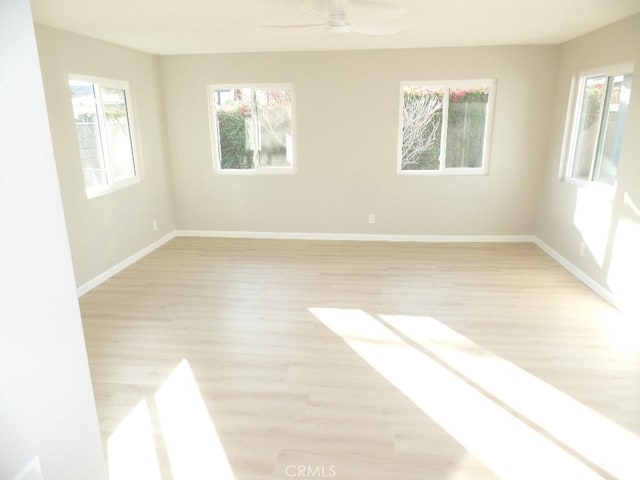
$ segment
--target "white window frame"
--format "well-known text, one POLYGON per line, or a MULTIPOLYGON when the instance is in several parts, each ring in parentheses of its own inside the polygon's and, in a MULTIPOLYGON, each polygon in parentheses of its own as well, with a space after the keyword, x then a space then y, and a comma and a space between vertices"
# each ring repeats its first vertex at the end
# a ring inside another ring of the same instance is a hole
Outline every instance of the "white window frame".
POLYGON ((122 180, 114 181, 111 169, 111 161, 109 153, 109 148, 104 126, 106 123, 103 106, 101 100, 101 92, 99 88, 94 88, 96 104, 96 108, 100 130, 102 149, 103 156, 108 183, 106 186, 95 187, 90 189, 85 185, 85 193, 88 199, 93 198, 126 188, 132 185, 138 184, 142 182, 140 151, 137 140, 137 130, 135 120, 133 97, 131 93, 131 88, 128 81, 113 79, 102 77, 72 74, 68 79, 68 83, 74 81, 90 83, 99 86, 124 90, 126 105, 135 176, 122 180))
POLYGON ((466 79, 461 80, 415 81, 404 81, 400 83, 397 159, 397 174, 402 175, 487 175, 489 171, 489 162, 491 150, 491 143, 493 127, 497 81, 493 79, 466 79), (440 141, 441 149, 439 162, 441 167, 436 170, 402 170, 402 151, 404 96, 404 88, 413 86, 422 87, 465 88, 488 87, 489 92, 486 115, 485 130, 483 140, 482 167, 446 167, 446 150, 449 96, 444 94, 444 103, 442 123, 442 131, 440 141))
MULTIPOLYGON (((634 62, 628 62, 619 64, 584 70, 573 75, 571 85, 564 131, 564 137, 562 146, 559 179, 567 183, 582 187, 588 187, 596 189, 611 190, 615 186, 595 180, 586 180, 572 177, 572 173, 577 145, 581 112, 582 101, 587 77, 600 76, 613 76, 627 74, 634 74, 634 62)), ((600 142, 600 134, 597 141, 600 142)))
POLYGON ((290 83, 235 83, 233 84, 216 84, 208 85, 207 89, 208 97, 209 119, 211 146, 214 168, 214 173, 222 175, 282 175, 295 174, 297 171, 297 147, 296 143, 297 139, 296 118, 295 103, 296 103, 294 86, 290 83), (218 134, 214 92, 218 90, 241 89, 246 88, 254 90, 288 90, 291 103, 291 122, 292 152, 291 156, 292 162, 292 166, 274 167, 263 167, 248 169, 223 169, 221 165, 220 142, 218 134))

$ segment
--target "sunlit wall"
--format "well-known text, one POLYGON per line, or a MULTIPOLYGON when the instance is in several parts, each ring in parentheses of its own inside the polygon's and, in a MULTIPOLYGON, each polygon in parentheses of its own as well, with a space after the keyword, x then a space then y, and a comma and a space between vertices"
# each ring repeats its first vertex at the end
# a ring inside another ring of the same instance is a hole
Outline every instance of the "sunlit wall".
POLYGON ((623 309, 634 312, 640 311, 640 298, 637 287, 640 283, 640 216, 639 212, 640 196, 640 109, 640 15, 636 15, 561 45, 553 113, 549 123, 550 135, 546 170, 540 195, 536 234, 540 239, 591 279, 623 309), (563 157, 566 147, 567 110, 572 108, 569 103, 573 76, 583 71, 631 62, 635 68, 625 131, 622 139, 616 183, 610 188, 589 188, 565 182, 561 178, 565 166, 563 157))

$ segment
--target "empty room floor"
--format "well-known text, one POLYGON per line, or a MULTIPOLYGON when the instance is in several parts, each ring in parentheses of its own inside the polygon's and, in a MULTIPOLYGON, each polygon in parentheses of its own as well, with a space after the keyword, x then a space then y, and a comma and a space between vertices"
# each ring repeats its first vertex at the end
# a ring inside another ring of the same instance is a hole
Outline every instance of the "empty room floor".
POLYGON ((111 480, 137 477, 145 480, 314 478, 357 479, 543 479, 640 478, 640 329, 638 323, 622 316, 533 244, 438 244, 187 238, 176 238, 82 297, 80 301, 96 403, 111 480))

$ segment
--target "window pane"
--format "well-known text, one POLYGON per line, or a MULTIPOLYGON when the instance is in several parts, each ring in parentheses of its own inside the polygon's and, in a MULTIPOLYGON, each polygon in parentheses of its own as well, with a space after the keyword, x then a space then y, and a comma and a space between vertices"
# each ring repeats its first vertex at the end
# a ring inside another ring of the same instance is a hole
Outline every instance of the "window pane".
POLYGON ((292 140, 291 128, 292 124, 291 101, 289 92, 285 90, 256 90, 255 95, 259 138, 257 143, 259 152, 258 157, 260 167, 291 167, 293 163, 292 140))
POLYGON ((111 166, 111 171, 114 182, 130 178, 135 177, 135 167, 134 162, 130 128, 127 109, 126 96, 124 89, 101 87, 102 104, 106 122, 106 130, 105 135, 108 145, 108 149, 111 166))
POLYGON ((489 91, 488 86, 478 88, 456 88, 450 90, 449 95, 447 131, 446 168, 481 168, 483 164, 484 138, 489 91))
POLYGON ((403 88, 403 100, 402 153, 401 170, 438 170, 440 165, 442 122, 443 102, 445 89, 441 87, 409 86, 403 88))
POLYGON ((251 89, 245 88, 240 89, 214 90, 214 99, 216 114, 216 124, 218 136, 220 161, 222 169, 254 169, 253 158, 253 148, 254 140, 252 118, 253 114, 251 89))
POLYGON ((607 76, 586 77, 583 95, 581 102, 580 114, 574 158, 571 176, 572 178, 584 180, 591 180, 592 170, 594 163, 600 130, 602 115, 607 83, 607 76))
POLYGON ((626 117, 632 81, 632 74, 615 76, 611 80, 611 88, 608 96, 607 103, 608 107, 603 121, 605 122, 601 131, 601 145, 597 160, 596 169, 594 176, 594 180, 609 184, 614 184, 616 178, 619 155, 626 117))
POLYGON ((89 190, 108 185, 108 179, 105 168, 95 96, 94 85, 87 82, 71 81, 70 86, 76 131, 79 144, 81 162, 85 181, 86 189, 89 190))

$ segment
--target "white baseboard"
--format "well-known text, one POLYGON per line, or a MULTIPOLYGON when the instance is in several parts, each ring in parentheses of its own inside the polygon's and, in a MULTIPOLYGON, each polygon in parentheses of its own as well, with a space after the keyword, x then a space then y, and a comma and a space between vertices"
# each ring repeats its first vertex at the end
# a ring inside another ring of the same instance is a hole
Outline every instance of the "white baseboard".
POLYGON ((528 235, 402 235, 380 234, 360 234, 277 232, 233 231, 186 230, 176 230, 175 236, 182 237, 242 238, 263 239, 323 240, 336 241, 368 241, 393 242, 453 243, 533 243, 536 237, 528 235))
POLYGON ((583 283, 606 301, 616 308, 620 309, 620 306, 614 295, 603 287, 578 267, 552 248, 538 237, 534 237, 534 243, 583 283))
POLYGON ((491 243, 530 243, 534 241, 534 237, 525 235, 399 235, 377 234, 349 234, 315 233, 274 232, 232 231, 189 230, 176 230, 168 234, 120 262, 77 288, 77 293, 79 297, 96 287, 175 237, 243 238, 264 239, 326 240, 335 241, 373 241, 396 242, 457 243, 465 242, 470 243, 476 242, 491 243))
POLYGON ((335 241, 366 241, 399 242, 448 243, 534 243, 572 274, 605 300, 615 307, 621 308, 613 295, 585 273, 579 268, 557 252, 535 235, 400 235, 378 234, 306 233, 282 232, 228 231, 192 230, 176 230, 175 237, 245 238, 262 239, 330 240, 335 241))
POLYGON ((81 296, 163 245, 175 237, 241 238, 260 239, 324 240, 333 241, 364 241, 397 242, 448 243, 534 243, 572 274, 605 300, 617 308, 619 304, 611 293, 539 238, 533 235, 411 235, 365 234, 317 233, 275 232, 234 231, 190 230, 176 230, 168 234, 120 262, 77 288, 77 295, 81 296))
POLYGON ((174 230, 146 247, 131 255, 99 275, 95 277, 76 288, 78 297, 79 297, 101 284, 118 273, 142 258, 166 243, 176 236, 174 230))

